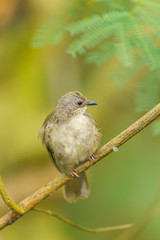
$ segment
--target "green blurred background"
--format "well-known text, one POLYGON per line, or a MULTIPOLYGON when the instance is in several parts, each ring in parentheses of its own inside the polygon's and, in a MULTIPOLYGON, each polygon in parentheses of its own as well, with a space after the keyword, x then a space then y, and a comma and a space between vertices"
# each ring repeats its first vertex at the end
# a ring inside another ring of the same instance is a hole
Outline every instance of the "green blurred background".
MULTIPOLYGON (((58 99, 68 91, 76 90, 80 91, 90 99, 99 102, 98 106, 86 110, 93 115, 102 133, 101 146, 122 131, 142 115, 134 112, 135 105, 134 100, 136 85, 142 75, 137 75, 122 90, 118 90, 110 78, 115 69, 116 63, 115 59, 99 67, 92 65, 85 65, 80 57, 76 59, 65 53, 68 39, 63 40, 62 44, 55 46, 46 46, 40 49, 32 49, 30 45, 36 29, 46 15, 52 11, 61 13, 61 9, 68 6, 68 1, 34 0, 23 1, 17 0, 1 0, 0 15, 0 55, 1 59, 0 74, 0 173, 7 189, 16 202, 20 201, 47 183, 59 174, 50 159, 46 150, 37 137, 40 128, 45 118, 55 107, 58 99)), ((89 199, 81 200, 74 204, 68 204, 63 198, 61 189, 38 205, 56 212, 80 225, 94 228, 136 222, 142 215, 151 201, 159 183, 159 136, 153 137, 150 127, 148 127, 120 148, 118 152, 111 154, 87 171, 91 192, 89 199)), ((122 231, 93 234, 82 232, 67 225, 52 217, 39 213, 31 211, 12 225, 0 232, 0 240, 11 240, 28 239, 32 240, 69 239, 115 239, 122 231)), ((160 235, 160 218, 158 214, 140 233, 135 239, 150 240, 158 240, 160 235)), ((8 210, 0 198, 0 215, 5 214, 8 210)))

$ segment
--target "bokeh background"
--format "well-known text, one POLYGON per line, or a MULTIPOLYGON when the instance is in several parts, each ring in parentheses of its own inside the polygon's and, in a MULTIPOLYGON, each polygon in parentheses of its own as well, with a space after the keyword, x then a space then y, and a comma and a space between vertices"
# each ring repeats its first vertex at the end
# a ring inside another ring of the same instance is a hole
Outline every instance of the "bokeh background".
MULTIPOLYGON (((48 0, 23 0, 1 0, 0 7, 0 56, 1 60, 0 69, 0 173, 7 189, 17 203, 59 175, 41 142, 37 137, 40 128, 45 118, 55 107, 58 99, 68 91, 76 90, 80 91, 90 99, 100 104, 87 110, 95 119, 102 133, 101 146, 130 125, 142 115, 135 113, 135 103, 134 99, 136 86, 141 77, 141 73, 137 74, 122 90, 118 90, 116 86, 110 79, 115 70, 116 63, 115 59, 98 67, 91 64, 86 66, 80 57, 73 59, 66 51, 68 39, 64 39, 61 44, 53 47, 48 45, 40 49, 32 49, 31 44, 35 31, 46 15, 52 11, 59 12, 68 5, 68 1, 48 0)), ((159 136, 154 137, 149 126, 119 149, 119 151, 108 156, 87 171, 91 192, 89 198, 70 205, 63 198, 61 189, 38 205, 53 211, 81 225, 94 228, 136 222, 141 218, 152 200, 159 185, 159 177, 160 169, 159 156, 160 152, 159 145, 159 136)), ((31 211, 12 225, 0 231, 0 240, 11 240, 28 239, 32 240, 53 239, 61 240, 74 239, 115 239, 123 232, 121 231, 93 234, 82 232, 61 222, 53 217, 31 211)), ((157 210, 157 215, 138 233, 134 239, 149 240, 158 240, 160 235, 160 217, 157 210)), ((0 215, 5 214, 9 210, 0 198, 0 215)))

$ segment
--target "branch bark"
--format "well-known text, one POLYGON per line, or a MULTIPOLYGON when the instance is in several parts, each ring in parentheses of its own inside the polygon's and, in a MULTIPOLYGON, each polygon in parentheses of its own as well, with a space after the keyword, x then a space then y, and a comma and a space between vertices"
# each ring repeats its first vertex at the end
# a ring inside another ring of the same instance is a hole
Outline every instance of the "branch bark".
MULTIPOLYGON (((94 161, 89 161, 87 162, 83 165, 78 168, 78 170, 77 174, 79 174, 84 171, 85 171, 100 160, 112 152, 113 152, 115 147, 119 147, 122 145, 135 135, 142 130, 147 126, 153 121, 160 116, 160 104, 156 106, 146 114, 114 138, 110 141, 104 145, 95 153, 95 157, 94 161)), ((65 175, 61 175, 55 179, 44 186, 30 196, 23 200, 19 205, 23 207, 24 211, 24 213, 20 215, 15 211, 13 210, 8 213, 1 218, 0 221, 0 229, 2 229, 8 225, 13 224, 16 220, 22 216, 37 205, 40 202, 47 197, 52 193, 53 193, 63 186, 64 184, 73 178, 72 176, 68 177, 64 176, 65 175)))

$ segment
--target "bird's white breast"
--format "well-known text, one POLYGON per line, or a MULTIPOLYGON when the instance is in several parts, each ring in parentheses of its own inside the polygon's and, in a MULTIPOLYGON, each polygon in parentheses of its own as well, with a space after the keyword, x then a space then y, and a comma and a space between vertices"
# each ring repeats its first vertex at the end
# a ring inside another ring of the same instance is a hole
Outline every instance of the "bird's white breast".
POLYGON ((72 148, 81 144, 81 142, 85 141, 85 139, 89 137, 92 134, 90 133, 91 129, 90 124, 91 124, 88 118, 84 115, 81 115, 74 117, 69 121, 64 124, 63 124, 53 131, 53 136, 52 134, 53 141, 57 141, 64 145, 66 150, 68 153, 68 154, 73 151, 72 148))
POLYGON ((57 165, 59 164, 59 168, 61 167, 60 164, 63 163, 72 164, 76 166, 85 161, 97 150, 99 143, 99 139, 100 135, 98 129, 89 117, 83 114, 73 117, 68 121, 64 124, 56 125, 58 126, 52 125, 48 126, 51 131, 51 140, 52 148, 54 151, 54 153, 57 165))

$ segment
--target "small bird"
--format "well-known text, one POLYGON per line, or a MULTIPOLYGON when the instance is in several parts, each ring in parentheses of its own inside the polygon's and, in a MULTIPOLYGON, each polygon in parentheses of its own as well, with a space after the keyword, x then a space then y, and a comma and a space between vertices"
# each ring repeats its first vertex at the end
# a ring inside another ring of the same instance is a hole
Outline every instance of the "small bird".
POLYGON ((43 143, 46 147, 56 167, 59 171, 67 176, 77 176, 65 184, 64 189, 64 195, 66 200, 70 202, 74 202, 81 198, 87 198, 89 194, 89 189, 86 174, 83 172, 78 176, 76 172, 76 168, 80 165, 93 158, 92 156, 98 148, 100 140, 101 135, 97 126, 92 116, 86 113, 85 112, 88 106, 97 105, 97 103, 89 100, 78 91, 74 91, 66 94, 60 98, 54 112, 49 115, 44 122, 40 130, 39 135, 43 143))

